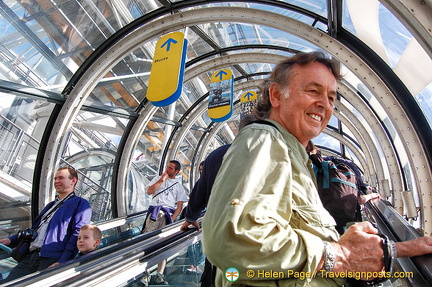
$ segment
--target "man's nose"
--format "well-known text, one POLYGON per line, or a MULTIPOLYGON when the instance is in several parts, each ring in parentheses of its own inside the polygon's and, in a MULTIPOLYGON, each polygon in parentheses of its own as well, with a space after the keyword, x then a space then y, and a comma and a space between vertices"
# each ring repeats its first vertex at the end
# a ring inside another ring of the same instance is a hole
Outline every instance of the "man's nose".
POLYGON ((324 109, 329 109, 327 108, 333 109, 333 104, 331 103, 330 102, 328 98, 324 93, 318 100, 317 103, 318 106, 324 109))

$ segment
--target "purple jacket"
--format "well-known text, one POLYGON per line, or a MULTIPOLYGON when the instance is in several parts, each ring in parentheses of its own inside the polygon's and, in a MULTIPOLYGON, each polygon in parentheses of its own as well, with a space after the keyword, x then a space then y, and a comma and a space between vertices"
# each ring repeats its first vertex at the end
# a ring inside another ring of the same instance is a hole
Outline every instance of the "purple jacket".
MULTIPOLYGON (((57 258, 57 262, 62 263, 74 258, 78 251, 77 246, 77 239, 80 228, 91 221, 92 211, 90 205, 87 200, 77 196, 72 196, 61 205, 52 216, 47 229, 45 240, 40 252, 40 257, 57 258)), ((35 229, 39 226, 42 216, 54 203, 54 201, 47 204, 32 224, 32 228, 35 229)), ((9 237, 13 245, 20 242, 16 234, 9 237)))

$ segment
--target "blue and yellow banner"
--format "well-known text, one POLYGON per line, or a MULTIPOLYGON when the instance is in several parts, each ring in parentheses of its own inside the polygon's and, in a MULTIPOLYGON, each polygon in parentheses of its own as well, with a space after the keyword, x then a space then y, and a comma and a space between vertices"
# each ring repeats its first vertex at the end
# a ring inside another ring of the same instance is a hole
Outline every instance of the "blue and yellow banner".
POLYGON ((240 99, 240 120, 244 118, 247 115, 251 114, 254 106, 255 106, 257 99, 257 93, 254 91, 246 91, 241 94, 240 99))
POLYGON ((187 42, 182 32, 174 32, 164 36, 157 41, 156 48, 153 60, 146 97, 154 105, 160 107, 169 105, 176 101, 180 97, 182 90, 186 56, 187 46, 187 42))
POLYGON ((213 73, 211 77, 210 89, 209 93, 208 114, 211 119, 216 122, 221 122, 230 118, 232 111, 233 102, 234 80, 233 75, 231 70, 227 69, 223 69, 213 73))

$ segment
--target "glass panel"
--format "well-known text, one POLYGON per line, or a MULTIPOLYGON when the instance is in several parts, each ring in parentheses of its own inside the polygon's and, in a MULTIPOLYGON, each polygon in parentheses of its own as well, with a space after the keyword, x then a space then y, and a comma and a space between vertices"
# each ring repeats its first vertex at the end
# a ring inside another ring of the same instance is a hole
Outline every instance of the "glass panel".
POLYGON ((367 9, 358 9, 358 2, 344 0, 343 19, 343 27, 358 37, 383 58, 393 68, 396 66, 407 47, 413 37, 409 31, 405 27, 390 11, 377 1, 367 9))
POLYGON ((429 123, 429 125, 432 125, 432 83, 430 83, 427 87, 422 90, 419 94, 417 94, 415 98, 424 112, 429 123))
POLYGON ((327 1, 325 0, 293 0, 295 1, 290 0, 286 0, 282 2, 284 2, 298 6, 303 8, 307 10, 318 14, 322 16, 327 17, 328 12, 327 11, 327 1))
POLYGON ((147 160, 140 155, 132 161, 131 166, 131 171, 129 175, 128 182, 127 198, 125 200, 127 205, 127 209, 126 211, 128 215, 147 210, 150 202, 150 197, 147 195, 146 188, 149 182, 147 174, 151 173, 153 174, 154 169, 147 164, 147 160))
MULTIPOLYGON (((348 148, 346 148, 346 154, 347 158, 351 160, 359 169, 363 177, 364 173, 364 171, 362 166, 361 165, 359 160, 356 156, 354 152, 353 152, 348 148)), ((365 180, 364 177, 363 180, 365 180)))
MULTIPOLYGON (((31 197, 34 168, 37 155, 42 135, 46 127, 46 123, 54 105, 42 100, 36 100, 16 96, 2 92, 0 92, 0 171, 1 178, 0 185, 2 193, 0 201, 0 206, 2 210, 0 213, 0 238, 4 238, 14 234, 21 230, 30 226, 31 197)), ((1 260, 2 265, 1 270, 9 270, 15 263, 10 259, 1 260), (6 269, 3 269, 3 264, 6 264, 6 269)))
POLYGON ((67 82, 93 51, 118 30, 138 17, 161 6, 157 1, 130 1, 127 7, 121 2, 109 2, 100 0, 90 1, 73 1, 5 1, 6 5, 0 19, 0 27, 3 32, 0 39, 2 45, 0 55, 1 60, 12 73, 4 73, 5 79, 19 83, 25 83, 30 86, 39 87, 58 92, 62 91, 67 82), (15 61, 18 57, 20 61, 15 61))
POLYGON ((260 25, 259 26, 255 25, 229 22, 221 22, 217 24, 214 23, 198 25, 203 31, 207 31, 208 35, 221 47, 230 47, 238 45, 253 44, 262 44, 273 45, 281 47, 287 47, 298 50, 311 49, 315 45, 305 40, 303 40, 293 35, 277 29, 260 25))
POLYGON ((340 128, 339 127, 339 121, 337 117, 333 115, 330 119, 330 120, 328 124, 330 126, 334 127, 336 129, 340 128))
POLYGON ((128 120, 98 113, 82 111, 76 118, 69 133, 68 141, 63 156, 63 164, 71 166, 78 170, 80 174, 80 180, 76 187, 76 193, 89 201, 92 207, 93 212, 92 221, 99 222, 112 218, 111 211, 111 187, 113 167, 117 152, 117 148, 127 124, 128 120))
POLYGON ((123 220, 121 220, 122 224, 119 224, 118 221, 114 221, 103 223, 97 226, 102 230, 103 236, 101 242, 98 249, 104 248, 110 245, 124 241, 127 239, 132 238, 140 234, 146 215, 145 213, 138 216, 129 217, 124 220, 127 221, 123 223, 123 220))
POLYGON ((138 104, 145 98, 152 60, 146 56, 147 52, 140 48, 133 51, 129 54, 121 61, 117 63, 105 77, 99 83, 97 87, 93 90, 91 95, 86 100, 86 105, 93 106, 107 105, 109 106, 127 109, 133 111, 137 108, 138 104))
MULTIPOLYGON (((195 33, 195 29, 187 28, 185 34, 185 35, 188 40, 188 53, 187 57, 190 59, 193 59, 197 57, 201 56, 214 50, 210 44, 197 34, 195 33)), ((204 25, 202 26, 207 28, 203 31, 208 31, 208 25, 204 25)))
MULTIPOLYGON (((359 1, 344 0, 343 26, 365 43, 376 53, 390 66, 413 95, 426 91, 428 86, 432 83, 432 78, 424 71, 429 69, 432 63, 431 59, 417 41, 400 20, 395 17, 389 10, 377 1, 367 7, 370 9, 359 9, 359 1)), ((424 113, 428 113, 427 109, 424 113)))
POLYGON ((46 13, 36 3, 27 5, 26 2, 21 5, 15 1, 7 1, 4 12, 0 19, 1 35, 0 42, 2 43, 1 60, 11 72, 5 79, 14 82, 21 83, 25 83, 30 86, 41 87, 61 83, 65 84, 68 78, 72 75, 72 71, 54 56, 60 48, 51 41, 50 37, 45 30, 42 22, 37 20, 47 17, 46 13), (36 8, 40 13, 40 17, 36 18, 31 17, 31 14, 36 14, 36 8), (14 61, 19 57, 20 61, 14 61))
MULTIPOLYGON (((188 287, 201 286, 200 280, 204 267, 204 262, 205 258, 202 252, 202 245, 201 240, 185 248, 180 249, 176 254, 168 258, 166 265, 165 279, 170 286, 188 287)), ((146 268, 149 272, 148 282, 149 286, 156 285, 161 285, 156 282, 157 272, 157 265, 150 265, 146 268)), ((141 274, 129 280, 125 286, 132 287, 143 283, 143 274, 141 274)))
MULTIPOLYGON (((341 154, 340 143, 340 142, 333 137, 328 135, 323 132, 317 137, 312 140, 314 144, 321 147, 325 147, 330 149, 334 151, 339 154, 341 154)), ((324 154, 324 149, 323 151, 323 156, 324 154)))
MULTIPOLYGON (((146 210, 150 201, 150 197, 147 195, 146 190, 148 184, 154 177, 159 175, 160 160, 161 160, 166 135, 169 136, 173 127, 159 121, 150 121, 146 127, 138 143, 132 159, 132 168, 128 183, 128 197, 127 201, 129 206, 128 214, 146 210)), ((157 114, 160 115, 165 116, 166 112, 162 109, 159 109, 157 114)))

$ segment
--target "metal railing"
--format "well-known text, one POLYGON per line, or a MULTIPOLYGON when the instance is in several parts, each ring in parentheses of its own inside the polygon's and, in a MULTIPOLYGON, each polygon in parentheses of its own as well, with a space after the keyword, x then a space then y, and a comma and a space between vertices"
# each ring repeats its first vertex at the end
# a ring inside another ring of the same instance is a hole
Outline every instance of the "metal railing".
POLYGON ((2 115, 0 115, 0 169, 7 174, 25 183, 30 187, 32 183, 34 166, 39 146, 39 141, 24 131, 17 125, 2 115))
MULTIPOLYGON (((365 211, 367 219, 379 230, 379 232, 385 235, 390 239, 396 242, 406 241, 417 238, 423 235, 407 222, 393 207, 389 202, 382 200, 379 201, 375 203, 369 202, 365 203, 365 211)), ((412 275, 402 279, 392 278, 389 281, 396 286, 432 286, 432 254, 428 254, 420 256, 408 258, 396 258, 395 263, 394 270, 397 271, 412 275)), ((390 283, 386 281, 385 283, 390 283)))
MULTIPOLYGON (((169 259, 167 267, 178 257, 185 253, 188 246, 193 244, 201 239, 201 232, 194 229, 186 231, 179 231, 183 220, 163 228, 159 230, 139 235, 119 243, 114 244, 96 251, 81 258, 52 268, 47 269, 39 273, 37 272, 22 278, 6 283, 2 286, 127 286, 127 284, 139 279, 140 274, 146 270, 152 271, 158 263, 165 259, 169 259)), ((197 281, 197 285, 175 285, 178 286, 199 286, 197 281)), ((180 268, 180 272, 187 271, 180 268)))

